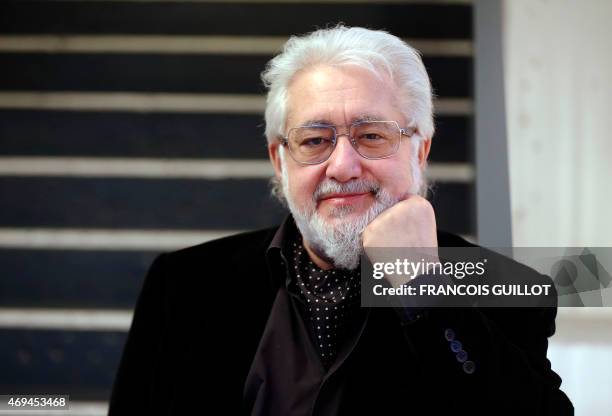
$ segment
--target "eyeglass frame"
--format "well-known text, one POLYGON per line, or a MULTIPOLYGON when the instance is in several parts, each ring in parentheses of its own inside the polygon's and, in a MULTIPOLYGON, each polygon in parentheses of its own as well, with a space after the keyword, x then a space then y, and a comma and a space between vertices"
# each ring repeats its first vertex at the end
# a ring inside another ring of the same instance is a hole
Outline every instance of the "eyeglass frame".
POLYGON ((368 160, 380 160, 389 158, 398 152, 402 136, 411 137, 418 132, 418 128, 414 122, 408 127, 404 128, 400 127, 398 122, 393 120, 360 120, 344 126, 323 124, 316 124, 304 125, 291 128, 284 137, 280 135, 278 138, 281 145, 285 146, 289 149, 289 153, 295 162, 302 165, 317 165, 323 163, 329 159, 335 150, 339 137, 343 136, 347 136, 351 145, 358 155, 368 160), (351 128, 362 124, 371 123, 384 123, 394 123, 398 129, 400 135, 400 139, 396 148, 391 154, 379 157, 368 157, 364 155, 358 150, 355 138, 350 136, 351 128), (316 162, 303 162, 296 160, 289 145, 289 136, 292 131, 301 128, 331 128, 333 131, 332 150, 326 158, 316 162), (347 133, 337 134, 337 127, 348 127, 347 133))

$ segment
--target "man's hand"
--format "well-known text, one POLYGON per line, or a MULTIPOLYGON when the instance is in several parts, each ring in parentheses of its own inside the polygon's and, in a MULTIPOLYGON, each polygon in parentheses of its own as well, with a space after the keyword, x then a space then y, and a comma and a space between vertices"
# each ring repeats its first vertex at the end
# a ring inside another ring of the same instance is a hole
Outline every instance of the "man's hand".
POLYGON ((392 207, 384 211, 367 226, 362 235, 362 241, 364 249, 371 247, 437 247, 436 221, 433 206, 424 198, 417 195, 411 195, 406 199, 401 201, 392 207))
MULTIPOLYGON (((400 256, 410 262, 419 263, 422 259, 433 262, 438 262, 436 222, 433 208, 427 200, 417 195, 413 195, 384 211, 367 226, 362 235, 362 243, 366 254, 372 263, 381 262, 393 262, 400 256), (387 250, 378 250, 386 247, 394 247, 397 249, 387 250)), ((409 277, 403 276, 385 276, 392 286, 397 287, 407 282, 409 277)))

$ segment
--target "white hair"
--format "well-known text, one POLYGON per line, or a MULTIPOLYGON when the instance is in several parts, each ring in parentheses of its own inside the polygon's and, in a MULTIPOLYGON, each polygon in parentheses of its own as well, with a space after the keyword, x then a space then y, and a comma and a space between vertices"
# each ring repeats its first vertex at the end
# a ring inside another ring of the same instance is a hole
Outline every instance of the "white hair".
POLYGON ((269 144, 284 134, 288 99, 288 87, 294 76, 300 71, 317 65, 344 66, 357 66, 369 71, 379 78, 389 77, 397 88, 397 98, 399 109, 408 121, 414 120, 420 134, 413 135, 413 142, 420 143, 423 138, 431 139, 434 131, 432 93, 430 81, 418 51, 413 48, 397 37, 384 31, 339 25, 333 28, 318 30, 304 36, 293 36, 285 44, 282 52, 270 61, 261 76, 263 83, 268 89, 265 114, 265 133, 269 144))

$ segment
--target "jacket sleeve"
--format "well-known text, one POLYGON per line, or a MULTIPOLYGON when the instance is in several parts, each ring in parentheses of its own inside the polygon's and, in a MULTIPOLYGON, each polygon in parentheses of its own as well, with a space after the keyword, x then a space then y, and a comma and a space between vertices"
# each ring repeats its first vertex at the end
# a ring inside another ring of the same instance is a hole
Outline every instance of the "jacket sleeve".
POLYGON ((133 319, 114 384, 109 407, 109 415, 152 414, 162 407, 159 401, 163 399, 163 395, 157 394, 160 388, 159 370, 161 366, 160 360, 163 355, 165 326, 164 299, 164 253, 155 259, 147 274, 135 308, 133 319))
POLYGON ((485 411, 490 414, 535 415, 573 415, 573 407, 569 399, 560 389, 561 379, 552 369, 547 357, 548 337, 554 334, 555 326, 556 307, 528 308, 431 308, 417 315, 400 312, 400 320, 409 346, 423 364, 426 379, 431 381, 430 390, 435 398, 442 389, 447 397, 449 407, 453 407, 453 401, 471 406, 475 415, 485 411))

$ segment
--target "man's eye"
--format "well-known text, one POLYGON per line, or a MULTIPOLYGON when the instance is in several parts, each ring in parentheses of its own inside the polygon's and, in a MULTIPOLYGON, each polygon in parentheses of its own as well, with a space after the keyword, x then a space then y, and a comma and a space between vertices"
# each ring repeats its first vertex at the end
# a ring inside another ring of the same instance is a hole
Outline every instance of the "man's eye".
POLYGON ((378 134, 374 133, 370 133, 368 134, 364 134, 360 136, 360 139, 364 141, 368 141, 372 142, 377 141, 384 140, 384 137, 378 134))
POLYGON ((301 142, 301 146, 313 147, 325 145, 325 144, 329 141, 322 137, 315 137, 311 138, 307 138, 305 139, 301 142))

